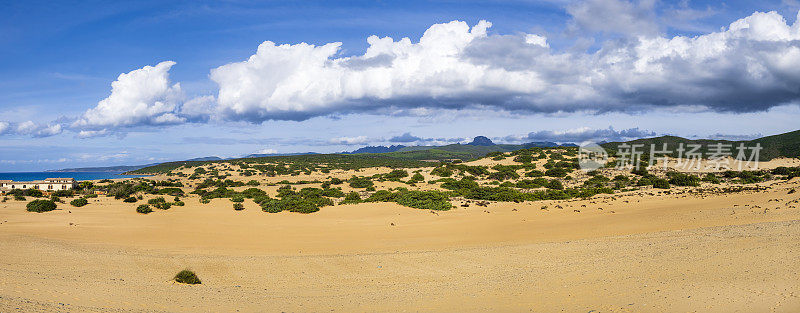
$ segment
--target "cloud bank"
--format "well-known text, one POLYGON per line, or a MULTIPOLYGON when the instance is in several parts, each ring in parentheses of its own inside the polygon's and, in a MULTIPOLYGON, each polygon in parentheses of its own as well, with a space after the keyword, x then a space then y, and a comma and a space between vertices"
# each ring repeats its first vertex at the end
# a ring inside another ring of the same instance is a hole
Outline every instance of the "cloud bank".
POLYGON ((658 35, 658 30, 649 24, 643 24, 651 9, 647 3, 636 5, 617 1, 620 5, 602 7, 625 19, 613 22, 592 19, 591 8, 606 2, 590 1, 580 6, 570 6, 568 10, 583 28, 598 32, 620 32, 631 36, 606 42, 594 53, 559 52, 550 48, 544 36, 534 34, 500 35, 487 33, 491 23, 482 21, 471 27, 462 21, 432 25, 418 41, 372 36, 367 39, 369 47, 363 55, 339 56, 341 43, 331 43, 320 46, 306 44, 280 45, 267 41, 248 60, 221 66, 211 71, 211 79, 219 85, 218 110, 226 119, 259 122, 267 120, 303 120, 311 117, 350 112, 385 111, 389 109, 427 107, 458 109, 477 106, 503 110, 537 113, 587 111, 591 112, 632 111, 681 106, 720 112, 753 112, 800 100, 800 23, 789 24, 776 12, 757 12, 719 31, 696 37, 677 36, 669 38, 658 35))
MULTIPOLYGON (((491 23, 483 20, 472 26, 460 21, 431 25, 418 40, 371 36, 367 40, 369 46, 363 54, 348 56, 341 55, 341 43, 335 42, 322 45, 263 42, 247 60, 223 65, 211 70, 209 78, 218 85, 218 93, 187 99, 179 83, 170 82, 169 71, 176 62, 166 61, 121 74, 112 84, 111 94, 68 125, 50 124, 43 126, 0 124, 0 132, 44 136, 61 133, 64 127, 73 130, 81 137, 104 135, 139 126, 164 125, 222 120, 258 123, 270 120, 305 120, 313 117, 357 113, 392 114, 405 110, 436 109, 454 110, 471 109, 513 112, 517 114, 588 112, 638 112, 655 109, 687 108, 692 110, 735 113, 764 111, 779 105, 798 103, 800 93, 800 21, 791 25, 777 12, 757 12, 715 32, 693 37, 680 36, 666 37, 660 34, 652 1, 633 3, 615 0, 590 0, 567 6, 572 25, 589 36, 593 33, 614 33, 622 36, 601 43, 600 48, 590 52, 552 48, 544 35, 531 33, 503 34, 489 33, 491 23)), ((354 142, 345 138, 341 143, 354 142)))
POLYGON ((546 130, 529 133, 523 140, 536 142, 539 141, 565 142, 579 143, 587 141, 592 141, 596 142, 605 141, 625 141, 642 138, 657 136, 657 133, 637 128, 631 128, 617 131, 612 127, 605 129, 593 129, 586 127, 581 128, 561 131, 556 131, 546 130))

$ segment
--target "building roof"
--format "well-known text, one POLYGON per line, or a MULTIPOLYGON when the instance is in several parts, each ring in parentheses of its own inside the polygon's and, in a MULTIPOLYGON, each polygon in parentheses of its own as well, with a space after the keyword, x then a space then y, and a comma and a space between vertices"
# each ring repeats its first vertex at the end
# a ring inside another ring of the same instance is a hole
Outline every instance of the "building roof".
POLYGON ((62 180, 71 181, 69 182, 74 181, 76 180, 73 178, 47 178, 43 181, 47 182, 54 181, 64 181, 62 180))
POLYGON ((44 180, 30 181, 22 181, 4 180, 0 180, 0 182, 6 183, 23 184, 32 184, 53 183, 73 183, 77 181, 73 178, 48 178, 44 180))

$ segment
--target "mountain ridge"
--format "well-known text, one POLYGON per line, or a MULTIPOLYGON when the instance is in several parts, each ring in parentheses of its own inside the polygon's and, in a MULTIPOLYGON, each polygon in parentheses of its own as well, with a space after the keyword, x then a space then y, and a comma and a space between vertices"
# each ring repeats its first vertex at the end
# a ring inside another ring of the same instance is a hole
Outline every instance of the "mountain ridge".
MULTIPOLYGON (((477 140, 484 145, 452 144, 441 146, 368 146, 349 152, 326 154, 309 153, 285 154, 278 156, 264 156, 277 158, 302 157, 310 154, 319 156, 334 155, 356 157, 360 155, 369 155, 369 157, 386 157, 401 160, 424 161, 449 160, 455 159, 468 160, 481 157, 491 152, 509 152, 521 149, 538 147, 542 148, 559 147, 578 147, 573 143, 560 144, 553 142, 532 142, 520 144, 498 144, 486 145, 487 141, 477 140), (371 153, 358 151, 369 151, 373 149, 383 150, 396 150, 389 152, 371 153)), ((627 141, 601 143, 601 145, 612 153, 616 150, 616 146, 622 143, 643 144, 649 148, 649 144, 654 144, 658 147, 664 143, 675 146, 680 143, 689 144, 689 143, 706 145, 717 143, 724 143, 734 145, 741 143, 753 145, 757 143, 761 145, 763 149, 758 157, 762 162, 779 157, 791 157, 800 158, 800 130, 743 141, 738 141, 707 139, 699 139, 695 140, 674 136, 662 136, 638 139, 627 141)), ((214 161, 179 161, 157 164, 150 170, 159 172, 190 163, 216 162, 214 161)), ((133 170, 139 173, 148 172, 148 168, 133 170)), ((253 158, 249 156, 230 160, 247 160, 253 158)), ((646 154, 650 150, 645 150, 646 154)))

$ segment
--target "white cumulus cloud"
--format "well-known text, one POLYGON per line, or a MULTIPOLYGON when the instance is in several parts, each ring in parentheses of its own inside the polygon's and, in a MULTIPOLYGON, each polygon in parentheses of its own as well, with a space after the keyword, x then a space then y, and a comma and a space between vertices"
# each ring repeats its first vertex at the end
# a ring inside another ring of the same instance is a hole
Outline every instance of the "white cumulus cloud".
POLYGON ((370 140, 371 139, 366 136, 361 136, 349 137, 343 136, 345 137, 340 137, 329 139, 329 143, 333 144, 344 145, 350 145, 367 144, 370 140))
POLYGON ((269 41, 262 43, 255 54, 245 61, 221 66, 211 71, 211 77, 219 86, 218 102, 221 113, 230 119, 242 119, 257 122, 270 119, 300 120, 341 111, 364 110, 378 110, 391 106, 453 105, 478 104, 484 96, 493 98, 496 90, 523 93, 538 90, 542 85, 536 76, 469 62, 462 59, 462 52, 473 40, 487 36, 486 29, 492 25, 484 20, 471 28, 465 22, 455 21, 449 23, 432 25, 423 35, 417 44, 406 38, 394 42, 393 38, 372 36, 367 39, 370 46, 362 56, 337 57, 341 43, 334 43, 318 46, 303 43, 294 45, 278 45, 269 41))
POLYGON ((28 135, 34 137, 47 137, 57 135, 62 132, 62 126, 59 124, 54 124, 44 125, 38 124, 32 121, 26 121, 16 125, 16 133, 19 135, 28 135))
POLYGON ((169 69, 177 63, 171 61, 165 61, 153 66, 148 66, 121 74, 112 84, 111 95, 101 101, 93 108, 86 111, 81 118, 76 121, 73 126, 97 130, 143 125, 157 125, 182 123, 186 121, 184 117, 179 116, 176 112, 184 97, 179 83, 171 84, 169 77, 169 69))
POLYGON ((656 1, 652 0, 641 0, 634 2, 623 0, 588 0, 584 1, 578 1, 567 6, 567 11, 572 17, 573 26, 583 31, 624 34, 628 35, 632 34, 637 35, 653 35, 659 32, 659 27, 654 9, 656 1))
POLYGON ((262 149, 261 149, 255 152, 255 154, 276 154, 278 153, 276 149, 266 148, 262 149))

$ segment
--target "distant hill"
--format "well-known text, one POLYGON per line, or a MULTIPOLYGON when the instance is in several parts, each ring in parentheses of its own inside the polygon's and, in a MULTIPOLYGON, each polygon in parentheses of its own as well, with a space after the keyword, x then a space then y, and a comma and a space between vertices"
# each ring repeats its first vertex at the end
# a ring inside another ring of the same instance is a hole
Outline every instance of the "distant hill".
POLYGON ((195 158, 187 160, 185 161, 213 161, 222 160, 224 159, 214 156, 210 156, 208 157, 203 157, 195 158))
POLYGON ((491 146, 495 145, 490 139, 484 136, 476 136, 478 137, 474 137, 473 141, 469 143, 467 143, 467 145, 478 146, 491 146))
MULTIPOLYGON (((495 144, 485 137, 479 136, 469 144, 453 144, 441 146, 370 146, 361 148, 349 153, 331 154, 304 153, 284 154, 252 154, 244 158, 230 160, 235 161, 240 160, 248 162, 258 161, 273 162, 283 160, 290 160, 302 162, 317 162, 325 160, 339 160, 343 162, 361 162, 365 160, 378 158, 387 164, 404 164, 401 162, 413 162, 457 159, 468 160, 483 157, 488 153, 497 151, 506 152, 529 148, 574 147, 578 145, 571 143, 560 144, 553 142, 532 142, 521 144, 495 144)), ((640 144, 644 145, 643 153, 649 154, 650 143, 660 148, 665 142, 673 151, 680 144, 702 144, 701 152, 708 152, 707 145, 721 142, 735 146, 742 142, 751 147, 757 143, 761 145, 760 160, 765 161, 780 157, 789 157, 800 158, 800 130, 782 134, 745 141, 733 141, 704 139, 694 140, 673 136, 664 136, 640 139, 624 142, 630 144, 640 144)), ((164 163, 139 169, 134 173, 148 173, 169 171, 182 165, 196 165, 220 161, 182 161, 164 163)), ((600 144, 612 153, 621 142, 609 142, 600 144)), ((674 151, 673 156, 678 154, 674 151)))
MULTIPOLYGON (((81 173, 90 172, 112 172, 119 173, 126 172, 135 171, 139 169, 150 167, 157 165, 162 163, 150 163, 152 164, 139 165, 127 166, 129 165, 119 166, 95 167, 69 168, 53 170, 47 170, 44 172, 83 172, 81 173)), ((202 157, 188 160, 186 161, 218 161, 224 159, 217 157, 202 157)))
POLYGON ((558 147, 577 147, 578 145, 571 143, 560 144, 553 142, 528 142, 530 143, 525 143, 521 145, 522 147, 527 148, 532 148, 537 147, 541 148, 558 147))
POLYGON ((256 158, 267 157, 282 156, 286 156, 307 155, 311 155, 318 154, 320 153, 312 152, 305 152, 301 153, 281 153, 261 154, 250 154, 242 158, 256 158))
POLYGON ((154 163, 152 164, 141 165, 133 166, 120 166, 98 167, 69 168, 54 170, 48 170, 44 172, 123 172, 134 171, 139 169, 148 167, 153 166, 160 163, 154 163))
POLYGON ((385 153, 398 151, 406 146, 402 145, 392 145, 388 147, 384 146, 368 146, 360 148, 351 152, 343 152, 343 154, 349 154, 372 153, 385 153))

